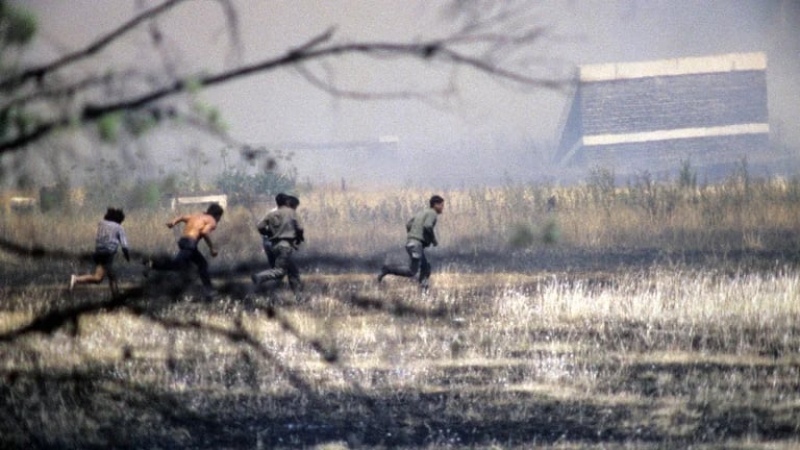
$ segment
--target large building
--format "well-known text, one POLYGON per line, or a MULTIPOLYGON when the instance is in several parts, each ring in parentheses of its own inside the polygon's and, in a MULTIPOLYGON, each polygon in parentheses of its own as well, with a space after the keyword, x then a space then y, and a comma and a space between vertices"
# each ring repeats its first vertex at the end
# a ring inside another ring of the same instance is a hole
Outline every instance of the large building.
POLYGON ((573 100, 563 120, 562 132, 556 159, 562 166, 583 167, 602 167, 620 174, 642 172, 661 173, 677 171, 683 161, 687 161, 705 175, 722 174, 743 161, 762 161, 769 150, 769 132, 766 78, 766 56, 762 53, 744 53, 627 63, 617 63, 581 66, 573 100))

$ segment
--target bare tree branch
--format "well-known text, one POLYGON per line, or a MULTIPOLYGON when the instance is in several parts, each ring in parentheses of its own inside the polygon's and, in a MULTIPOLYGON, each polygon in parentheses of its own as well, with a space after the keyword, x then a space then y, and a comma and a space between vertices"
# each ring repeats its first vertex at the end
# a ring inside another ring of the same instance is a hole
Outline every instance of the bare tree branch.
POLYGON ((135 28, 141 23, 164 13, 185 0, 168 0, 162 4, 143 12, 111 32, 101 37, 93 43, 82 49, 64 56, 56 60, 46 64, 30 68, 20 73, 0 81, 0 91, 12 89, 33 78, 40 79, 49 73, 68 65, 91 56, 98 52, 128 32, 135 28))
POLYGON ((100 76, 95 76, 85 78, 73 83, 59 86, 50 87, 28 92, 23 95, 9 99, 0 106, 2 110, 9 109, 42 100, 53 100, 74 95, 91 88, 107 84, 116 76, 129 76, 130 74, 107 74, 100 76))
POLYGON ((438 52, 457 64, 469 66, 479 71, 490 75, 494 75, 504 79, 517 82, 523 84, 540 87, 552 90, 556 90, 563 89, 566 85, 565 80, 556 80, 530 77, 520 73, 509 70, 490 64, 483 60, 465 55, 447 48, 443 48, 438 52))
MULTIPOLYGON (((86 104, 77 118, 61 117, 40 123, 10 139, 0 142, 0 154, 19 149, 58 129, 66 127, 77 120, 82 123, 91 123, 110 113, 128 110, 135 110, 186 90, 193 85, 208 87, 225 83, 238 78, 312 61, 349 54, 361 54, 373 57, 387 56, 416 58, 427 61, 436 59, 457 66, 466 66, 488 75, 522 84, 550 89, 560 89, 566 85, 566 80, 550 79, 530 76, 523 72, 504 68, 487 60, 458 51, 457 46, 467 41, 471 43, 496 44, 500 39, 518 44, 520 39, 534 39, 538 34, 529 34, 512 39, 491 34, 477 35, 468 39, 464 36, 458 35, 448 39, 432 40, 414 43, 395 43, 373 42, 336 44, 321 46, 332 38, 334 29, 329 29, 279 57, 265 60, 207 76, 187 77, 175 81, 170 85, 131 98, 104 104, 86 104)), ((325 86, 314 82, 312 77, 312 85, 325 86)), ((328 87, 333 92, 337 91, 328 87)))
POLYGON ((237 63, 241 60, 242 54, 242 44, 239 32, 239 17, 236 9, 230 0, 217 0, 223 10, 227 24, 226 30, 232 45, 232 53, 229 58, 237 63))
POLYGON ((339 88, 333 83, 322 80, 309 70, 301 66, 295 68, 300 75, 311 85, 333 96, 355 100, 362 100, 366 101, 375 100, 406 100, 413 99, 423 101, 427 101, 429 96, 445 96, 452 92, 452 90, 431 91, 421 92, 398 91, 388 92, 368 92, 343 89, 339 88))

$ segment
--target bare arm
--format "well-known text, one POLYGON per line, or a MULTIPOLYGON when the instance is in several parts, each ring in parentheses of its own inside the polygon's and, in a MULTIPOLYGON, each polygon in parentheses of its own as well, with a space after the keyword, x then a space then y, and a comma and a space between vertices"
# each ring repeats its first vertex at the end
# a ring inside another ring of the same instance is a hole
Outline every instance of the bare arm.
POLYGON ((218 254, 218 252, 214 247, 209 235, 208 234, 204 234, 203 233, 202 238, 206 243, 212 256, 212 257, 216 257, 218 254))
POLYGON ((214 257, 218 256, 218 251, 214 247, 212 240, 210 238, 210 233, 216 229, 216 223, 214 220, 210 220, 205 222, 199 234, 206 243, 209 248, 210 254, 214 257))
POLYGON ((127 240, 126 234, 123 228, 120 226, 118 235, 118 239, 124 256, 126 261, 130 262, 130 257, 127 240))
POLYGON ((172 220, 166 224, 169 229, 173 228, 176 224, 180 223, 184 223, 188 221, 189 217, 190 216, 182 215, 184 216, 180 216, 176 217, 172 220))

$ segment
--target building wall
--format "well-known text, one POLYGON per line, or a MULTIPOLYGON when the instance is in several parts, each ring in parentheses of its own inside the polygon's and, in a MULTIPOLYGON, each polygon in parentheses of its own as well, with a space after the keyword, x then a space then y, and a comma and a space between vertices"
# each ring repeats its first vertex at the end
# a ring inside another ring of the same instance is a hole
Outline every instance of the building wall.
POLYGON ((762 123, 767 121, 767 104, 766 77, 764 71, 745 71, 708 74, 672 76, 586 83, 581 86, 583 135, 629 133, 680 128, 707 127, 734 124, 762 123))
POLYGON ((755 150, 767 148, 769 144, 767 133, 665 140, 640 143, 629 143, 583 147, 576 157, 575 163, 589 167, 593 166, 611 168, 618 174, 627 174, 645 171, 655 174, 676 174, 684 161, 689 161, 692 167, 696 168, 701 176, 709 179, 724 178, 733 168, 738 167, 745 157, 750 164, 763 165, 764 160, 753 154, 755 150))
POLYGON ((582 113, 581 109, 582 99, 580 85, 575 91, 572 103, 571 102, 564 120, 565 125, 562 128, 559 144, 559 149, 557 157, 561 160, 571 158, 570 150, 579 145, 583 136, 583 129, 581 119, 582 113))
POLYGON ((561 141, 556 159, 565 165, 602 166, 621 173, 646 170, 655 173, 677 170, 682 161, 690 161, 692 165, 714 167, 716 171, 740 163, 745 156, 750 160, 762 160, 769 148, 769 134, 765 56, 760 53, 750 53, 632 63, 582 66, 571 110, 564 123, 561 141))

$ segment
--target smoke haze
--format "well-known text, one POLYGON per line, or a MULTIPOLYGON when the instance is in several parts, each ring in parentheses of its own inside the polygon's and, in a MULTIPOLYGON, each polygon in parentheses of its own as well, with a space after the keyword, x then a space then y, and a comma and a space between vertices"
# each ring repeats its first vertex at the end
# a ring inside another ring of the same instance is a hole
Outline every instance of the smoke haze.
MULTIPOLYGON (((233 137, 257 147, 282 148, 294 155, 289 163, 297 169, 299 178, 330 183, 453 186, 534 181, 558 182, 560 176, 550 165, 564 111, 571 100, 568 92, 514 88, 462 68, 455 74, 414 61, 377 61, 351 57, 331 62, 331 74, 340 85, 373 92, 411 90, 432 93, 427 99, 358 101, 336 97, 312 87, 291 69, 244 78, 203 92, 202 97, 218 107, 233 137), (435 95, 448 87, 455 81, 460 90, 447 98, 435 95)), ((795 125, 800 113, 800 41, 795 34, 800 27, 800 2, 789 0, 647 0, 572 0, 535 6, 529 20, 539 20, 549 31, 530 51, 530 58, 541 62, 541 72, 568 80, 577 65, 762 51, 768 55, 767 85, 773 145, 793 156, 800 154, 800 128, 795 125)), ((182 73, 192 67, 218 69, 237 61, 250 62, 284 52, 333 27, 336 38, 345 41, 388 41, 443 34, 456 24, 445 16, 444 2, 379 0, 319 2, 309 1, 233 1, 239 10, 241 50, 233 52, 217 2, 196 2, 178 8, 158 23, 167 43, 164 51, 179 53, 182 73)), ((76 49, 128 19, 145 2, 121 0, 103 3, 102 9, 92 0, 62 2, 34 0, 20 2, 38 14, 43 34, 32 59, 52 57, 60 49, 76 49)), ((173 133, 166 138, 154 137, 143 140, 144 152, 159 161, 154 167, 180 159, 189 148, 198 149, 215 162, 223 145, 206 138, 173 133)), ((132 38, 106 60, 126 59, 160 64, 157 55, 144 54, 137 40, 132 38)))

